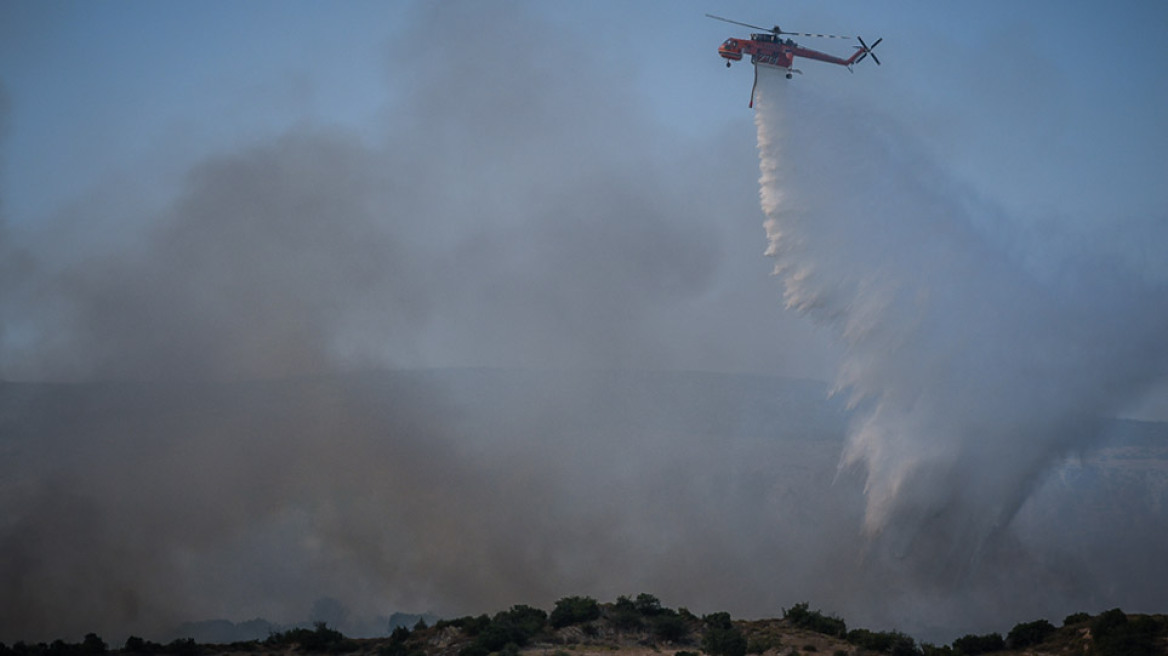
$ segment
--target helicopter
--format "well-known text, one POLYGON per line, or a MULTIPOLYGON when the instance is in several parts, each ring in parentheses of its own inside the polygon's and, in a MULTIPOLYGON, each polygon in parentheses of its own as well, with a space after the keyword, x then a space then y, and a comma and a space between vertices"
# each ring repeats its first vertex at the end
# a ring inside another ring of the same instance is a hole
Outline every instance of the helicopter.
POLYGON ((851 71, 853 65, 870 56, 878 66, 881 62, 872 51, 883 39, 879 38, 869 47, 861 37, 855 37, 860 44, 849 58, 845 59, 800 46, 790 38, 783 39, 783 35, 823 38, 852 39, 850 36, 793 32, 784 31, 777 25, 767 28, 737 21, 710 14, 705 15, 710 18, 733 24, 764 31, 751 34, 750 39, 728 38, 718 48, 718 54, 726 60, 726 66, 730 67, 732 62, 742 60, 745 54, 750 54, 752 64, 756 65, 754 82, 749 106, 753 108, 753 101, 758 79, 757 66, 763 65, 784 69, 787 80, 791 79, 795 73, 802 74, 800 70, 794 68, 794 58, 799 57, 845 66, 851 71))

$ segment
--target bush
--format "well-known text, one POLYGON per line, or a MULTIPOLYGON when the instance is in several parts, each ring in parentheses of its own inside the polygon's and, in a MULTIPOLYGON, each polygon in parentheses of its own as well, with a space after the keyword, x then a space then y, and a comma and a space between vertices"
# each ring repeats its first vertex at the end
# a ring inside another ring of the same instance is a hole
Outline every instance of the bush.
POLYGON ((733 626, 731 615, 727 612, 717 612, 703 616, 702 620, 708 628, 732 628, 733 626))
POLYGON ((762 654, 771 649, 778 650, 782 649, 782 641, 778 636, 768 635, 757 635, 748 639, 747 644, 747 654, 762 654))
POLYGON ((1049 621, 1044 619, 1026 623, 1019 623, 1009 632, 1006 638, 1006 644, 1011 649, 1019 649, 1040 644, 1057 630, 1049 621))
POLYGON ((1062 623, 1064 627, 1087 622, 1091 620, 1091 616, 1085 612, 1079 612, 1067 616, 1062 623))
POLYGON ((637 608, 636 604, 626 596, 620 596, 611 606, 608 610, 607 617, 612 626, 620 631, 627 631, 636 630, 642 627, 642 615, 637 608))
POLYGON ((411 636, 411 631, 403 626, 396 626, 390 636, 389 641, 378 648, 378 656, 424 656, 424 651, 416 644, 412 646, 408 644, 411 636))
POLYGON ((866 650, 899 656, 905 656, 918 654, 915 641, 912 637, 896 631, 886 632, 875 632, 865 629, 855 629, 847 633, 846 639, 850 643, 858 646, 866 650))
POLYGON ((831 636, 843 638, 847 636, 846 623, 840 618, 833 616, 825 616, 818 610, 810 611, 808 602, 804 602, 795 605, 790 609, 783 609, 783 619, 790 621, 794 626, 831 636))
POLYGON ((88 633, 83 640, 80 651, 86 654, 103 654, 108 650, 108 646, 96 633, 88 633))
POLYGON ((1146 616, 1131 618, 1117 608, 1100 614, 1092 623, 1093 646, 1091 653, 1095 656, 1151 656, 1157 653, 1156 637, 1159 628, 1155 620, 1146 616))
POLYGON ((517 628, 503 624, 492 623, 488 628, 479 633, 472 644, 481 647, 488 653, 499 651, 509 643, 516 643, 524 638, 522 634, 517 628))
POLYGON ((597 601, 590 597, 572 596, 558 600, 549 618, 551 626, 555 628, 559 628, 591 621, 600 618, 600 607, 597 601))
POLYGON ((485 614, 477 616, 468 616, 452 621, 451 624, 462 630, 464 634, 470 637, 475 637, 491 625, 491 618, 485 614))
POLYGON ((652 632, 655 638, 666 642, 678 642, 684 640, 689 634, 689 627, 687 622, 677 613, 670 611, 664 611, 652 618, 651 623, 652 632))
MULTIPOLYGON (((325 622, 317 622, 314 629, 298 628, 270 635, 264 643, 269 646, 282 646, 299 645, 302 651, 322 653, 345 653, 355 651, 358 647, 356 642, 348 639, 339 631, 329 628, 325 622)), ((185 653, 179 656, 189 656, 185 653)))
POLYGON ((634 607, 637 612, 643 616, 647 617, 651 617, 665 612, 658 598, 653 595, 644 593, 639 593, 633 603, 634 607))
POLYGON ((409 638, 411 634, 410 630, 403 626, 399 626, 394 628, 390 636, 390 642, 397 644, 405 643, 409 638))
POLYGON ((702 639, 701 647, 703 651, 711 656, 746 656, 747 642, 744 636, 733 624, 729 613, 720 612, 703 617, 707 627, 702 639))
POLYGON ((476 632, 467 634, 475 636, 474 642, 460 650, 460 656, 485 656, 490 653, 502 651, 513 645, 515 651, 529 643, 532 638, 543 630, 547 623, 547 613, 543 610, 524 605, 515 605, 510 610, 499 612, 482 627, 482 619, 472 619, 467 622, 467 626, 473 627, 476 632))
POLYGON ((492 621, 492 625, 498 625, 513 633, 516 639, 507 642, 513 642, 520 646, 526 645, 530 639, 542 631, 547 622, 548 616, 546 612, 540 609, 525 605, 515 605, 509 610, 498 613, 492 621))
POLYGON ((961 656, 974 656, 990 652, 1005 650, 1005 641, 999 633, 992 633, 983 635, 967 635, 955 640, 952 645, 954 652, 961 656))
POLYGON ((175 656, 198 656, 201 652, 200 646, 195 642, 193 638, 187 638, 183 639, 176 639, 166 645, 162 650, 164 653, 171 654, 175 656))

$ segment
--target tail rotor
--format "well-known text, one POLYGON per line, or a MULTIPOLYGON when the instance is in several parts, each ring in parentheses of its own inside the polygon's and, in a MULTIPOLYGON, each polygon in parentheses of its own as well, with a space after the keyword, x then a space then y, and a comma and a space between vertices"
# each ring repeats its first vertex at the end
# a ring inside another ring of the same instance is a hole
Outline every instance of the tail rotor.
POLYGON ((879 66, 881 63, 872 50, 884 39, 878 38, 870 47, 865 43, 861 37, 857 37, 861 45, 862 54, 856 59, 854 63, 858 63, 866 57, 871 56, 874 61, 879 66))

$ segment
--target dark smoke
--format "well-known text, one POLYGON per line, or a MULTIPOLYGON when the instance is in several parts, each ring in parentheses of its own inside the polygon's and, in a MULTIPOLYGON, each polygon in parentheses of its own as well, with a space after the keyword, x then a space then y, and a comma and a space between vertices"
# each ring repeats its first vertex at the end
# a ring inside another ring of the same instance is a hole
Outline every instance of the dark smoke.
MULTIPOLYGON (((709 484, 689 486, 693 450, 720 449, 709 435, 689 449, 665 441, 679 426, 656 429, 654 446, 618 421, 610 432, 560 426, 562 412, 608 412, 587 375, 547 398, 505 397, 503 419, 485 427, 460 390, 411 378, 369 382, 357 372, 373 369, 484 365, 549 369, 705 369, 814 371, 819 358, 780 355, 765 348, 785 322, 777 311, 759 310, 769 282, 746 186, 737 207, 715 191, 734 180, 725 163, 751 151, 745 131, 737 144, 681 139, 649 123, 633 90, 601 74, 585 54, 561 63, 514 56, 514 39, 547 31, 518 6, 451 3, 424 9, 416 36, 396 44, 385 67, 399 98, 367 133, 308 123, 195 161, 167 203, 135 202, 135 187, 106 189, 64 207, 60 215, 24 222, 3 263, 2 371, 9 381, 57 381, 4 385, 4 521, 0 533, 5 595, 0 640, 70 638, 91 631, 158 635, 185 620, 263 617, 284 623, 304 619, 315 599, 331 595, 365 616, 399 611, 484 612, 512 603, 550 603, 558 594, 625 594, 648 556, 672 563, 663 540, 691 535, 686 557, 698 564, 738 540, 715 530, 742 517, 708 517, 700 491, 731 485, 729 470, 712 471, 709 484), (468 50, 419 58, 416 53, 439 31, 468 50), (639 528, 668 501, 681 505, 665 511, 658 542, 639 528), (668 468, 668 480, 641 472, 646 457, 668 468), (692 534, 679 520, 705 526, 692 534)), ((661 591, 674 576, 645 574, 661 591)))

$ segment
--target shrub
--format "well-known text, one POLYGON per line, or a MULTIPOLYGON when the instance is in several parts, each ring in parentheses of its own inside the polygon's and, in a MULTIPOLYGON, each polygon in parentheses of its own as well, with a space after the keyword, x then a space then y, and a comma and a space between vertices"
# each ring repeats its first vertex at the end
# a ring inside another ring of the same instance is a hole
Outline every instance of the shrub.
POLYGON ((389 641, 378 648, 378 656, 424 656, 423 650, 416 644, 411 647, 408 643, 411 636, 411 631, 403 626, 397 626, 390 635, 389 641))
POLYGON ((985 653, 1004 650, 1005 646, 1004 640, 998 632, 984 635, 974 635, 970 634, 954 640, 952 646, 955 653, 961 656, 975 656, 985 653))
POLYGON ((664 611, 652 618, 651 623, 653 635, 659 640, 670 642, 677 642, 686 638, 689 633, 689 627, 687 623, 681 616, 674 612, 670 611, 664 611))
POLYGON ((80 656, 80 650, 79 645, 70 644, 61 639, 57 639, 50 643, 46 648, 42 649, 43 656, 80 656))
POLYGON ((733 625, 730 614, 726 612, 719 612, 705 616, 703 620, 707 627, 703 636, 701 645, 702 651, 711 656, 746 656, 747 641, 741 632, 733 625))
POLYGON ((176 639, 166 645, 162 651, 175 656, 196 656, 202 652, 200 647, 193 638, 186 638, 184 639, 176 639))
POLYGON ((912 637, 897 631, 883 632, 875 632, 865 629, 855 629, 847 633, 846 639, 850 643, 858 646, 866 650, 899 656, 906 656, 919 654, 915 641, 912 637))
POLYGON ((808 602, 802 602, 789 609, 783 609, 783 619, 790 621, 794 626, 836 637, 844 638, 847 634, 846 623, 840 618, 833 616, 825 616, 818 610, 810 611, 808 602))
POLYGON ((136 636, 130 636, 123 647, 123 651, 136 654, 156 654, 164 651, 163 645, 152 641, 145 640, 136 636))
POLYGON ((487 614, 482 614, 478 616, 468 616, 459 620, 460 623, 456 625, 469 637, 476 636, 488 628, 491 624, 491 619, 487 614))
POLYGON ((638 613, 643 616, 650 617, 660 614, 665 611, 657 597, 653 595, 644 593, 639 593, 633 603, 634 607, 638 613))
POLYGON ((515 635, 515 639, 507 641, 513 642, 520 646, 526 645, 532 637, 542 631, 547 622, 548 616, 546 612, 540 609, 525 605, 515 605, 509 610, 498 613, 492 621, 492 625, 500 625, 515 635))
POLYGON ((549 618, 550 624, 555 628, 560 628, 571 625, 592 621, 600 617, 600 607, 597 601, 590 597, 572 596, 558 600, 549 618))
POLYGON ((547 613, 543 610, 524 605, 517 605, 506 611, 499 612, 482 627, 480 619, 471 620, 467 625, 473 625, 476 630, 473 634, 475 638, 473 642, 460 651, 460 656, 485 656, 490 653, 502 651, 513 645, 516 652, 542 630, 547 623, 547 613))
POLYGON ((642 625, 642 615, 638 610, 636 604, 626 596, 620 596, 611 606, 608 610, 607 615, 608 620, 617 630, 626 631, 639 629, 642 625))
MULTIPOLYGON (((314 629, 298 628, 270 635, 265 644, 269 646, 287 646, 295 644, 300 646, 302 651, 325 653, 345 653, 355 651, 358 647, 356 642, 348 639, 339 631, 329 628, 325 622, 317 622, 314 629)), ((190 656, 187 652, 178 656, 190 656)))
POLYGON ((80 651, 86 654, 103 654, 108 650, 108 646, 96 633, 89 633, 84 636, 80 651))
POLYGON ((778 636, 768 635, 756 635, 748 639, 747 644, 747 654, 762 654, 771 649, 778 650, 782 648, 782 641, 778 636))
POLYGON ((1095 656, 1150 656, 1157 653, 1156 636, 1158 632, 1157 623, 1152 618, 1145 616, 1130 618, 1118 608, 1100 614, 1092 623, 1093 647, 1091 653, 1095 656))
POLYGON ((397 626, 392 632, 390 636, 390 641, 393 643, 403 643, 407 641, 411 634, 410 630, 403 626, 397 626))
POLYGON ((1063 622, 1063 627, 1087 622, 1091 620, 1091 616, 1085 612, 1079 612, 1067 616, 1063 622))
POLYGON ((1049 621, 1043 619, 1031 622, 1018 624, 1007 634, 1006 643, 1010 649, 1019 649, 1040 644, 1057 630, 1049 621))

